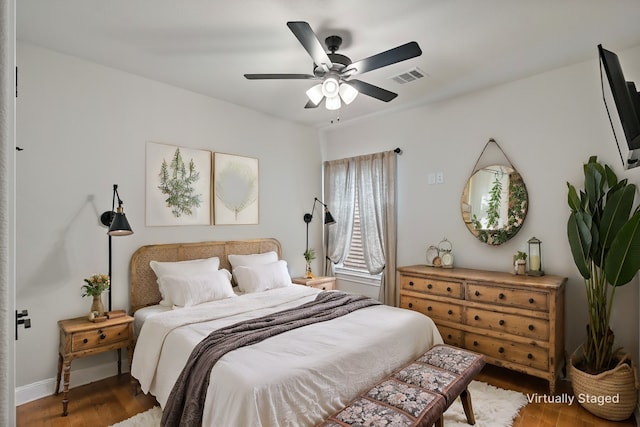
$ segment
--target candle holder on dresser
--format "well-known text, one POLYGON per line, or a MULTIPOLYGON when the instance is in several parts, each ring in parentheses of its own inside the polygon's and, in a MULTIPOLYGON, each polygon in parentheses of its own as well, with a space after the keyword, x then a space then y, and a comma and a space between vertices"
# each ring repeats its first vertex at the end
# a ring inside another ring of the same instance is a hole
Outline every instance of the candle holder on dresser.
POLYGON ((529 266, 529 270, 527 274, 533 276, 543 276, 544 272, 542 269, 541 242, 540 240, 535 237, 528 240, 529 266))

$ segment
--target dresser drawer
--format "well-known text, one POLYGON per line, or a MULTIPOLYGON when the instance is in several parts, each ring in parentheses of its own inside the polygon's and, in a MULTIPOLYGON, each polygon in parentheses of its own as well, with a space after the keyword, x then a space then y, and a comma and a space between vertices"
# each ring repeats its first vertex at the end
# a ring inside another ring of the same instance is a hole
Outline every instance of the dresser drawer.
POLYGON ((475 308, 467 307, 465 311, 466 324, 472 326, 490 330, 503 332, 535 339, 543 341, 548 341, 549 337, 549 323, 547 320, 497 312, 475 308))
POLYGON ((75 352, 107 345, 122 341, 129 340, 129 324, 120 324, 95 330, 75 332, 71 339, 72 352, 75 352))
POLYGON ((445 343, 453 346, 462 348, 464 345, 464 332, 460 330, 444 326, 436 325, 445 343))
POLYGON ((448 304, 443 302, 419 298, 403 295, 401 298, 400 305, 402 308, 406 308, 421 312, 434 320, 440 319, 455 322, 462 322, 462 307, 454 304, 448 304))
POLYGON ((467 283, 466 299, 471 301, 525 308, 540 311, 547 311, 549 308, 549 295, 545 292, 522 289, 506 288, 479 284, 467 283))
POLYGON ((470 333, 466 333, 464 337, 465 343, 465 348, 484 354, 490 357, 531 367, 542 370, 547 370, 549 366, 549 355, 547 350, 530 344, 515 343, 496 339, 470 333))
POLYGON ((461 282, 443 280, 428 278, 421 278, 403 275, 401 278, 401 286, 403 289, 416 291, 433 295, 445 296, 459 299, 463 299, 463 286, 461 282))

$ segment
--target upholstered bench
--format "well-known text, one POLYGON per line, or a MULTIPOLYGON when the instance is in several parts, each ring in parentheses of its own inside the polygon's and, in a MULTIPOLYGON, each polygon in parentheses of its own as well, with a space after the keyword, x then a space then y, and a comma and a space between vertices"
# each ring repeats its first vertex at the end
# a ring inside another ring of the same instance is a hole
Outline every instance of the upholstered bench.
POLYGON ((470 395, 467 389, 468 385, 485 364, 485 359, 483 355, 443 344, 435 346, 414 361, 389 375, 370 389, 362 393, 345 407, 322 422, 318 427, 358 426, 363 425, 412 426, 429 427, 433 425, 443 426, 443 414, 457 397, 461 398, 468 424, 475 424, 470 395))

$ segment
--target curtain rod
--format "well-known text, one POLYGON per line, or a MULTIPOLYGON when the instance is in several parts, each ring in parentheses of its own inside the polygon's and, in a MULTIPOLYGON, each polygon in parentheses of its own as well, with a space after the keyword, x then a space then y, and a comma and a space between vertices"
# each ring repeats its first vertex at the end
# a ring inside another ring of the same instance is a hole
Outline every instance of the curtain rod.
POLYGON ((393 150, 396 154, 402 154, 402 149, 398 147, 393 150))

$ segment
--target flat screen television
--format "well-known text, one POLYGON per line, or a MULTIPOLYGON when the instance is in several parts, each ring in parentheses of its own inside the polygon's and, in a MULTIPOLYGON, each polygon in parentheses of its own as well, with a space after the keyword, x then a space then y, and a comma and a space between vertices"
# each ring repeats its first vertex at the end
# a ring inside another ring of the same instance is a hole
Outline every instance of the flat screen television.
MULTIPOLYGON (((640 165, 640 93, 638 92, 634 83, 626 80, 617 55, 610 51, 603 48, 602 45, 598 45, 600 62, 605 71, 609 85, 610 93, 603 93, 605 104, 609 112, 609 105, 607 103, 607 94, 613 101, 617 110, 617 114, 626 142, 626 148, 628 148, 627 160, 622 159, 625 169, 633 168, 640 165)), ((621 157, 623 158, 619 140, 617 142, 616 127, 610 113, 609 116, 621 157)))

